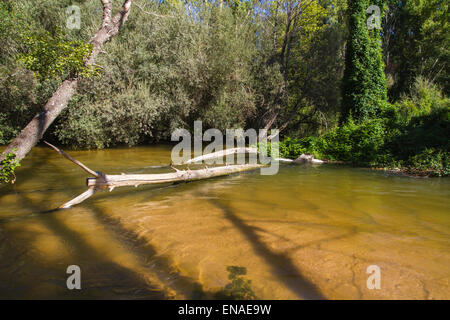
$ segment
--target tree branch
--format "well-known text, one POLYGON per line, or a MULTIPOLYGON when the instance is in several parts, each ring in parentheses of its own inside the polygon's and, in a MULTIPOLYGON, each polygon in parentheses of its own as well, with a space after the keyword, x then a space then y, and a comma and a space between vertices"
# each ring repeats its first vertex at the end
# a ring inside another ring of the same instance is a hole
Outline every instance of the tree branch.
POLYGON ((100 175, 96 172, 92 170, 79 161, 73 158, 67 154, 62 150, 49 143, 46 141, 43 142, 52 148, 60 154, 80 167, 85 171, 90 174, 94 175, 96 177, 100 177, 100 175))

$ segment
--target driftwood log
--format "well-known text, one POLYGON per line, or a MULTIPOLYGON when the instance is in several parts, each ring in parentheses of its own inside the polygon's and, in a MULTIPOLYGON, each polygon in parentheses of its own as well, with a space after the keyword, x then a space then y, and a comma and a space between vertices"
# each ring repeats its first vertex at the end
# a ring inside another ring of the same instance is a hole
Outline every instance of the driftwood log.
MULTIPOLYGON (((258 154, 258 149, 254 147, 240 147, 236 148, 233 148, 222 150, 193 158, 188 160, 184 162, 184 164, 188 164, 197 163, 208 160, 211 160, 217 158, 222 158, 228 155, 235 154, 258 154)), ((295 160, 283 158, 275 158, 273 159, 274 161, 287 162, 292 162, 295 160)), ((269 159, 267 160, 272 160, 270 157, 266 157, 269 159)))
MULTIPOLYGON (((240 172, 254 170, 266 166, 262 164, 246 164, 215 167, 196 170, 180 170, 172 166, 175 172, 158 174, 132 174, 110 175, 104 174, 100 172, 95 172, 77 160, 73 158, 60 149, 47 142, 44 142, 66 158, 80 167, 88 173, 94 176, 94 178, 87 178, 87 184, 88 190, 84 192, 75 198, 63 204, 58 208, 68 208, 80 203, 87 199, 99 191, 107 189, 110 191, 117 187, 146 185, 144 184, 158 184, 178 182, 183 182, 206 179, 214 177, 223 176, 240 172)), ((197 158, 196 162, 204 159, 197 158)), ((208 155, 204 156, 209 159, 208 155)))
POLYGON ((245 153, 252 154, 257 154, 258 152, 257 148, 249 147, 239 147, 237 148, 233 148, 222 150, 212 153, 205 155, 200 156, 190 159, 185 162, 185 164, 189 164, 212 159, 219 158, 229 155, 234 154, 241 154, 245 153))

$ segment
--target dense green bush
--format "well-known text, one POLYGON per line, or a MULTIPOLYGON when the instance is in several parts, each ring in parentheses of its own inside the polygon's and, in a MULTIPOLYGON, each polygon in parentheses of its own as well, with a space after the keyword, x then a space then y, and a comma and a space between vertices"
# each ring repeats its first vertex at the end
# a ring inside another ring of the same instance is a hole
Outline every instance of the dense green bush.
POLYGON ((385 128, 383 120, 377 119, 367 120, 359 124, 355 124, 351 118, 341 126, 334 129, 325 134, 316 144, 316 149, 322 157, 332 160, 337 160, 359 165, 370 165, 376 163, 380 149, 384 143, 385 128))
POLYGON ((385 138, 385 154, 390 154, 396 161, 396 165, 402 167, 416 168, 423 171, 430 171, 434 174, 439 175, 448 175, 448 170, 445 169, 450 149, 450 99, 442 95, 441 91, 437 86, 423 78, 419 77, 415 82, 413 87, 408 95, 404 95, 400 101, 384 110, 383 115, 386 119, 389 129, 385 138))
POLYGON ((0 144, 6 144, 17 135, 20 131, 44 105, 55 91, 63 76, 83 73, 82 61, 89 48, 76 33, 70 35, 61 29, 65 20, 65 8, 71 4, 71 0, 59 1, 48 0, 42 1, 21 0, 23 1, 0 1, 0 128, 0 144))
POLYGON ((287 137, 287 138, 280 142, 279 145, 279 149, 280 157, 284 158, 295 159, 299 156, 306 151, 306 150, 299 139, 295 139, 287 137))
POLYGON ((422 172, 428 172, 434 175, 441 176, 446 176, 450 175, 450 152, 441 150, 436 150, 432 148, 425 148, 422 152, 410 157, 403 165, 410 168, 413 170, 418 170, 422 172))
POLYGON ((429 115, 433 112, 450 106, 450 100, 448 97, 444 97, 439 87, 427 79, 419 76, 415 81, 409 94, 410 95, 403 95, 400 101, 395 104, 395 106, 404 123, 408 123, 413 117, 417 117, 429 115))
POLYGON ((449 114, 449 108, 444 108, 446 109, 437 110, 428 115, 423 116, 413 117, 408 124, 397 129, 397 134, 390 134, 389 139, 390 149, 395 150, 398 155, 410 156, 419 152, 428 147, 439 148, 445 148, 449 142, 450 127, 449 114))
MULTIPOLYGON (((307 137, 302 139, 287 137, 281 141, 277 142, 267 142, 265 147, 268 156, 272 156, 272 148, 276 146, 278 147, 278 153, 277 157, 285 158, 290 159, 294 159, 298 158, 301 154, 306 153, 316 153, 315 146, 314 142, 318 140, 316 137, 307 137)), ((258 149, 260 152, 264 152, 264 144, 258 143, 258 149)))
POLYGON ((84 64, 85 59, 90 55, 92 48, 92 44, 87 44, 82 41, 68 41, 63 39, 64 35, 62 31, 59 31, 54 35, 46 31, 40 32, 28 32, 21 34, 21 39, 25 47, 24 51, 17 55, 17 59, 29 70, 33 71, 35 76, 44 80, 56 77, 71 77, 80 76, 85 77, 97 74, 97 69, 91 66, 87 68, 84 64))

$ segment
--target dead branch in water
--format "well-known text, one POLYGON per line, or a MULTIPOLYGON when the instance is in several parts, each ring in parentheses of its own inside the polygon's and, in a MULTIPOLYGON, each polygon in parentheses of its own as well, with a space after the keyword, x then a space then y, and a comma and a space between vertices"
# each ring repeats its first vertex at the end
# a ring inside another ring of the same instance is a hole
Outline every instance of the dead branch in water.
POLYGON ((87 172, 95 176, 95 177, 99 177, 99 174, 96 172, 90 169, 86 166, 77 160, 73 158, 64 152, 63 150, 59 149, 46 141, 43 142, 65 157, 69 160, 73 162, 87 172))
POLYGON ((192 181, 206 179, 214 177, 223 176, 235 173, 253 170, 266 166, 262 164, 247 164, 215 167, 196 170, 180 170, 172 166, 175 172, 158 174, 133 174, 107 175, 100 172, 96 172, 86 166, 79 161, 73 158, 60 149, 46 142, 49 146, 69 160, 77 165, 87 172, 95 176, 95 178, 87 178, 87 184, 88 190, 68 202, 65 203, 58 208, 69 208, 84 201, 99 191, 107 189, 111 191, 116 187, 145 185, 146 184, 157 184, 192 181))
POLYGON ((190 159, 185 162, 185 164, 189 164, 198 162, 217 158, 221 158, 228 155, 235 154, 246 154, 244 153, 253 154, 257 154, 258 152, 257 148, 249 147, 250 148, 243 147, 239 147, 237 148, 233 148, 222 150, 197 157, 190 159))

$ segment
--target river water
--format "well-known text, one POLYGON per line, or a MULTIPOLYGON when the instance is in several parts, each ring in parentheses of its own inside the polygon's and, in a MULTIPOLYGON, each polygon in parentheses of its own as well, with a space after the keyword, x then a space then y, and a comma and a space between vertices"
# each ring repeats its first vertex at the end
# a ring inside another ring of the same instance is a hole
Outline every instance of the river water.
MULTIPOLYGON (((277 175, 265 176, 256 171, 184 184, 117 188, 111 192, 98 193, 77 207, 61 210, 52 210, 85 190, 85 172, 48 148, 36 147, 17 170, 17 183, 13 186, 0 186, 0 298, 79 298, 160 299, 213 298, 230 282, 227 266, 237 266, 246 268, 245 280, 251 280, 250 286, 258 299, 450 299, 450 180, 442 178, 425 179, 397 176, 371 170, 328 165, 282 165, 277 175), (81 290, 68 290, 66 284, 68 265, 78 265, 81 270, 81 290), (369 289, 367 267, 377 265, 380 271, 380 289, 369 289)), ((70 151, 71 155, 91 168, 108 174, 169 172, 170 168, 157 168, 170 163, 170 146, 154 146, 93 151, 70 151)))

